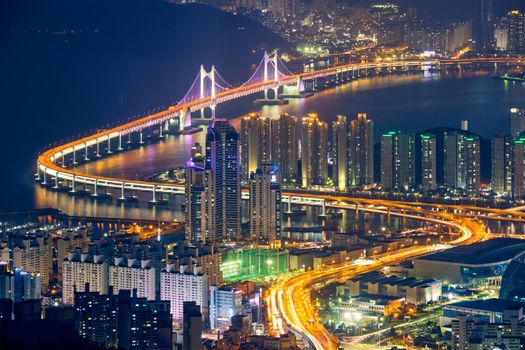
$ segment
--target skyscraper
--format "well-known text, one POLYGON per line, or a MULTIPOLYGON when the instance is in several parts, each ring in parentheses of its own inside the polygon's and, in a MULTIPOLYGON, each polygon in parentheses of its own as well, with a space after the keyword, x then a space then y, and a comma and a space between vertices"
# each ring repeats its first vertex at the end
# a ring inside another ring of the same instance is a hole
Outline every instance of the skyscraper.
POLYGON ((248 180, 251 173, 255 171, 259 165, 272 161, 272 139, 271 120, 268 118, 261 117, 256 113, 251 113, 247 116, 244 116, 241 120, 241 163, 242 179, 248 180))
MULTIPOLYGON (((525 14, 524 14, 517 10, 514 10, 508 13, 508 26, 507 47, 509 51, 516 52, 521 52, 525 50, 525 14)), ((514 138, 516 135, 513 135, 514 138)))
POLYGON ((414 137, 414 133, 403 133, 394 131, 383 134, 381 138, 381 184, 385 189, 406 190, 415 187, 415 164, 414 137))
POLYGON ((352 136, 351 145, 350 168, 350 181, 352 186, 359 186, 373 183, 374 179, 374 164, 373 153, 374 155, 373 121, 368 119, 366 113, 358 113, 358 119, 351 122, 352 136))
POLYGON ((494 7, 493 0, 475 0, 474 10, 475 9, 476 16, 473 21, 473 36, 475 47, 478 51, 489 51, 493 49, 494 33, 494 7))
POLYGON ((512 191, 512 142, 510 136, 496 135, 492 141, 492 157, 491 168, 492 190, 499 195, 510 194, 512 191))
POLYGON ((446 186, 451 189, 457 188, 466 190, 471 195, 475 194, 479 189, 480 183, 480 142, 478 137, 470 133, 452 131, 444 133, 445 182, 446 186))
POLYGON ((254 172, 250 175, 250 236, 257 242, 268 242, 271 244, 281 237, 281 192, 278 177, 278 166, 273 164, 263 164, 254 172))
POLYGON ((437 173, 436 150, 436 136, 433 134, 426 133, 420 135, 421 140, 421 186, 423 190, 427 191, 436 189, 437 185, 437 173))
POLYGON ((512 197, 515 199, 519 199, 523 197, 525 193, 525 136, 522 132, 516 138, 513 143, 513 149, 512 172, 512 197))
POLYGON ((327 165, 327 123, 320 120, 316 114, 309 114, 302 119, 301 128, 301 165, 302 187, 308 187, 312 185, 323 185, 326 183, 328 170, 327 165))
POLYGON ((189 350, 200 349, 202 346, 202 335, 203 327, 202 316, 199 305, 197 305, 195 301, 187 301, 183 303, 183 350, 189 350))
POLYGON ((351 129, 346 116, 338 115, 336 120, 332 124, 332 148, 333 166, 332 171, 334 184, 338 190, 344 191, 348 188, 350 177, 350 171, 351 135, 351 129))
POLYGON ((297 122, 297 118, 286 113, 282 113, 279 118, 271 121, 272 141, 273 141, 272 154, 272 162, 276 162, 279 167, 281 181, 285 184, 295 184, 298 176, 298 147, 297 122))
POLYGON ((239 142, 239 135, 226 119, 216 119, 209 124, 206 140, 206 149, 205 168, 213 171, 215 179, 215 211, 216 221, 215 226, 216 234, 215 241, 226 240, 233 240, 237 239, 240 232, 240 202, 241 198, 240 183, 239 142))
POLYGON ((186 162, 185 175, 185 228, 186 238, 191 241, 215 242, 216 209, 215 202, 215 180, 213 171, 204 167, 204 159, 201 154, 197 153, 191 161, 186 162))
POLYGON ((466 150, 465 162, 466 174, 465 178, 466 182, 465 189, 469 195, 475 195, 479 191, 481 183, 480 153, 480 142, 478 136, 467 136, 463 138, 466 145, 466 150))
POLYGON ((510 111, 511 113, 511 136, 512 138, 516 138, 521 132, 525 130, 525 111, 522 109, 513 107, 510 111))

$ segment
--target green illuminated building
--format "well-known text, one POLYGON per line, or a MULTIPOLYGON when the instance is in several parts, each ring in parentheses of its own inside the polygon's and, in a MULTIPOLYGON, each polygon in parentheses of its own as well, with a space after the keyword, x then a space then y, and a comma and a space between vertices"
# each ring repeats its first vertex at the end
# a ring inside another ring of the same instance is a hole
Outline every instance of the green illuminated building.
POLYGON ((221 269, 224 281, 230 281, 263 278, 280 274, 285 273, 289 270, 289 254, 287 250, 265 249, 238 249, 225 252, 223 256, 223 261, 221 264, 221 269))

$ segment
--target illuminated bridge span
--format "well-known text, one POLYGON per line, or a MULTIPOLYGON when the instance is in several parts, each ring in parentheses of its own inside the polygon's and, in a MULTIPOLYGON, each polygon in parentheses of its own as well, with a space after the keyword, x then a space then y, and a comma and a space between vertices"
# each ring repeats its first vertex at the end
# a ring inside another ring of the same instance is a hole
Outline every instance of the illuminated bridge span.
POLYGON ((215 108, 219 104, 263 91, 268 98, 268 90, 273 90, 276 99, 279 87, 283 87, 286 95, 300 97, 305 90, 305 83, 315 86, 317 79, 330 79, 335 83, 366 75, 370 72, 399 72, 424 69, 425 67, 456 66, 479 64, 494 64, 517 65, 521 64, 521 59, 513 58, 488 58, 431 61, 426 60, 378 62, 372 63, 350 63, 310 72, 295 74, 288 71, 275 52, 271 54, 265 53, 260 63, 250 78, 241 85, 234 86, 226 82, 212 65, 210 72, 201 67, 199 73, 188 91, 178 104, 167 109, 141 118, 50 149, 39 155, 37 162, 37 179, 46 185, 50 184, 59 189, 65 182, 74 193, 78 183, 92 187, 92 196, 97 196, 100 187, 120 190, 120 199, 125 199, 125 192, 151 192, 153 202, 157 202, 157 193, 183 194, 184 188, 180 185, 99 176, 81 173, 74 169, 79 160, 89 161, 91 156, 97 158, 103 155, 122 150, 125 142, 131 143, 131 135, 138 135, 139 143, 143 143, 143 133, 158 128, 160 137, 175 124, 181 133, 191 125, 192 112, 202 111, 207 108, 211 109, 211 118, 215 118, 215 108))

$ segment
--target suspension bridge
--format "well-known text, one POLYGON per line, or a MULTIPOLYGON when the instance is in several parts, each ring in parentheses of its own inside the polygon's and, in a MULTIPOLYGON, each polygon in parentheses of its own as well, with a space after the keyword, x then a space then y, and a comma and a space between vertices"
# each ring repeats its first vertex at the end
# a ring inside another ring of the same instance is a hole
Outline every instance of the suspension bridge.
MULTIPOLYGON (((309 90, 316 90, 318 82, 323 79, 325 83, 337 84, 371 74, 417 71, 432 67, 478 65, 521 65, 521 58, 483 58, 448 60, 422 60, 352 63, 297 74, 289 71, 279 57, 278 52, 269 53, 265 52, 257 67, 247 81, 241 84, 233 85, 227 82, 219 73, 213 65, 209 71, 202 66, 188 91, 178 103, 166 109, 140 118, 52 148, 40 154, 37 159, 37 168, 36 179, 44 185, 59 189, 67 188, 71 193, 75 193, 79 184, 85 188, 89 187, 92 196, 97 197, 101 188, 120 190, 120 200, 126 200, 126 193, 147 192, 152 194, 152 203, 158 202, 158 194, 184 194, 183 185, 107 177, 82 173, 74 168, 80 161, 87 162, 125 149, 126 144, 132 144, 132 137, 138 139, 138 144, 144 144, 144 133, 158 129, 158 137, 163 138, 165 133, 171 131, 182 133, 192 126, 192 115, 200 114, 201 120, 204 116, 206 108, 211 110, 210 120, 215 119, 217 105, 256 93, 264 92, 265 99, 279 99, 278 91, 281 87, 286 98, 301 97, 309 90), (273 98, 269 97, 269 91, 273 92, 273 98)), ((303 200, 298 193, 293 200, 303 200)), ((291 195, 284 194, 284 198, 292 199, 291 195)), ((310 195, 309 200, 317 200, 310 195)))

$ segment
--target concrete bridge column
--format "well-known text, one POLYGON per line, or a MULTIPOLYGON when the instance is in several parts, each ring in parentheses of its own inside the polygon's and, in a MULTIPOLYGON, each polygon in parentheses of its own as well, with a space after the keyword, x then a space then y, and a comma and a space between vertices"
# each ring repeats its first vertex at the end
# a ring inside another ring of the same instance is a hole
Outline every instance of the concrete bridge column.
POLYGON ((122 200, 125 200, 125 184, 126 183, 122 182, 121 187, 121 197, 118 199, 122 200))
POLYGON ((159 129, 159 137, 162 138, 164 137, 163 132, 163 126, 161 122, 159 129))
POLYGON ((100 157, 101 156, 100 153, 99 139, 97 137, 96 143, 97 141, 96 146, 96 157, 100 157))
POLYGON ((121 151, 123 150, 122 145, 122 133, 120 132, 119 131, 118 147, 119 148, 116 150, 121 151))
POLYGON ((112 153, 111 148, 111 140, 109 135, 108 134, 107 145, 107 153, 110 154, 112 153))
POLYGON ((150 203, 157 203, 156 192, 157 187, 154 184, 152 191, 152 201, 151 199, 150 203))
POLYGON ((140 134, 139 140, 139 144, 142 144, 140 145, 144 144, 143 137, 143 130, 140 130, 139 136, 140 134))
POLYGON ((83 149, 85 150, 84 155, 84 159, 85 161, 89 161, 88 152, 88 147, 87 143, 84 143, 85 148, 83 149))
POLYGON ((59 187, 59 175, 58 171, 55 175, 55 184, 53 188, 56 189, 60 188, 59 187))
POLYGON ((73 156, 73 160, 72 164, 74 165, 77 165, 78 164, 76 160, 76 152, 74 147, 73 146, 73 150, 72 154, 73 156))
POLYGON ((292 197, 291 194, 288 198, 288 204, 287 202, 288 206, 287 213, 290 214, 292 213, 292 197))
POLYGON ((93 197, 97 197, 98 195, 98 179, 95 179, 94 187, 94 191, 92 195, 93 197))
POLYGON ((43 180, 42 184, 45 185, 47 185, 47 173, 45 169, 44 168, 43 175, 43 180))
POLYGON ((65 158, 63 150, 61 153, 61 163, 62 167, 65 167, 65 158))
POLYGON ((131 144, 131 131, 130 133, 129 131, 128 136, 127 144, 131 144))
POLYGON ((70 191, 68 192, 72 193, 72 194, 76 192, 76 177, 77 176, 73 175, 72 182, 72 186, 70 191))

